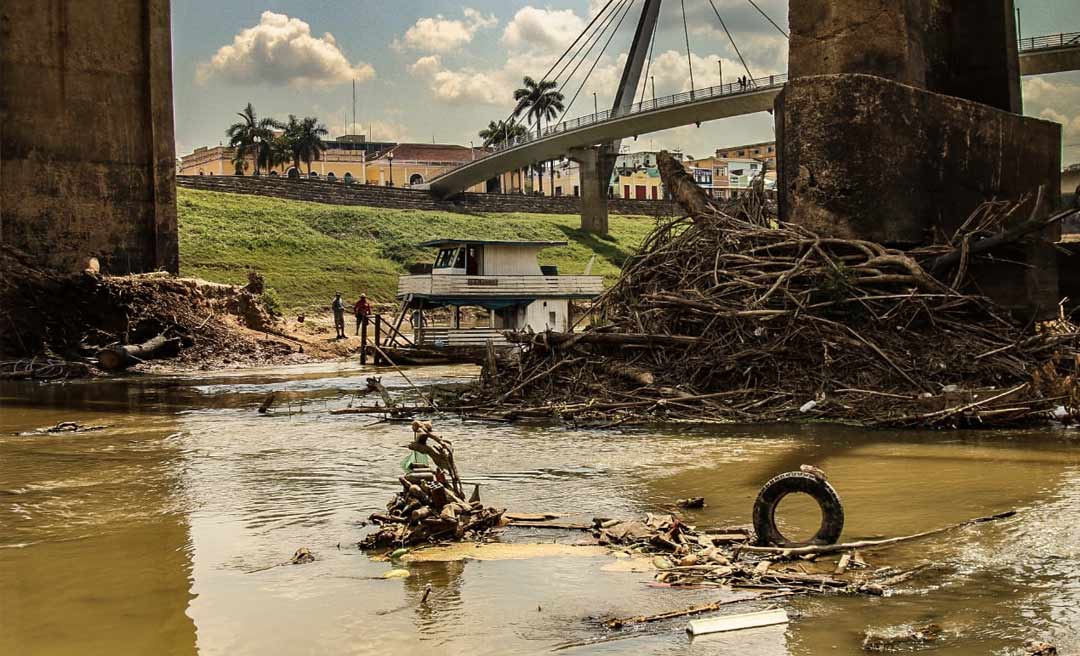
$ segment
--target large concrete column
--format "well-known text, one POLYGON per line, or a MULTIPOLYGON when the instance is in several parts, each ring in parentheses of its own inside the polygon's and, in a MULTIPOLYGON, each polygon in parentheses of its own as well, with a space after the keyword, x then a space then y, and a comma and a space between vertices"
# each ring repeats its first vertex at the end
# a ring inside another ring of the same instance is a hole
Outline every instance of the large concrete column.
MULTIPOLYGON (((1020 115, 1019 67, 1012 0, 990 0, 973 4, 964 0, 790 0, 791 32, 789 63, 790 79, 775 105, 779 159, 778 194, 781 217, 827 235, 867 239, 904 246, 925 243, 935 234, 951 235, 975 208, 986 200, 1018 200, 1044 186, 1052 207, 1060 196, 1060 125, 1020 115)), ((1002 264, 975 272, 981 289, 1003 304, 1025 315, 1050 316, 1057 310, 1056 265, 1044 244, 1001 255, 1002 264)))
POLYGON ((178 267, 171 63, 171 21, 169 0, 115 0, 108 2, 80 2, 73 0, 4 0, 0 5, 0 241, 39 257, 41 263, 69 270, 79 268, 88 257, 98 257, 104 271, 112 273, 142 272, 162 268, 175 272, 178 267))
POLYGON ((605 145, 571 149, 569 158, 578 163, 581 198, 581 228, 586 231, 601 235, 607 235, 609 231, 608 214, 608 190, 610 179, 610 165, 614 161, 605 145))

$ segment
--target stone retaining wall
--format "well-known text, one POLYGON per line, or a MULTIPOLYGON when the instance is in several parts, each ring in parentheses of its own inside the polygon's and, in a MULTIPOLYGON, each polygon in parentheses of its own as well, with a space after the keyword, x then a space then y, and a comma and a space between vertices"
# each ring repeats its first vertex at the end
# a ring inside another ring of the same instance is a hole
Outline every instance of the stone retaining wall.
MULTIPOLYGON (((503 194, 464 193, 447 200, 437 199, 428 191, 331 182, 323 180, 238 176, 177 176, 177 186, 208 191, 258 195, 338 205, 354 205, 408 209, 437 210, 458 212, 495 213, 521 212, 555 214, 580 214, 582 200, 578 197, 552 197, 503 194)), ((609 199, 610 213, 625 215, 670 216, 678 211, 674 201, 609 199)))

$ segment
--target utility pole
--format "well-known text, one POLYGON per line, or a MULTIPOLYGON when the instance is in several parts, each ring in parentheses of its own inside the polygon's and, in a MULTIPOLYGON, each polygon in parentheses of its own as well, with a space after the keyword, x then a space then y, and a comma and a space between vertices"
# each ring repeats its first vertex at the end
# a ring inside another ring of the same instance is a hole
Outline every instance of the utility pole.
POLYGON ((1017 31, 1018 43, 1022 43, 1022 34, 1020 12, 1020 8, 1016 6, 1016 21, 1017 31))
POLYGON ((355 130, 356 116, 356 100, 355 77, 352 81, 352 125, 350 130, 355 130))

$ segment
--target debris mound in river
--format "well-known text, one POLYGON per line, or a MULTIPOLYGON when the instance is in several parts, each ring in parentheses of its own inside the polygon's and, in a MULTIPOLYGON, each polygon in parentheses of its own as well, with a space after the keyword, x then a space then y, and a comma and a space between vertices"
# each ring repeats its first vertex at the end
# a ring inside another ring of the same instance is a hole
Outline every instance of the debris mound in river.
POLYGON ((404 446, 411 452, 407 460, 407 473, 399 478, 402 488, 387 505, 386 513, 373 513, 368 519, 380 527, 358 543, 361 550, 409 546, 429 542, 477 539, 490 529, 500 524, 504 511, 482 506, 476 489, 467 501, 454 459, 452 443, 434 433, 430 421, 412 421, 413 442, 404 446), (425 457, 435 464, 434 471, 427 465, 425 457))
POLYGON ((0 377, 37 378, 59 378, 92 373, 99 352, 110 345, 136 345, 162 335, 180 345, 173 362, 217 366, 238 362, 259 362, 285 358, 294 351, 289 344, 267 338, 265 331, 274 331, 275 321, 258 296, 246 288, 172 276, 164 272, 123 276, 106 276, 94 271, 66 274, 42 269, 26 255, 10 247, 0 245, 0 326, 0 377))
POLYGON ((691 215, 660 223, 625 266, 619 279, 595 304, 599 324, 581 333, 511 333, 507 336, 525 347, 519 368, 487 376, 478 403, 505 416, 554 416, 614 424, 658 418, 671 420, 768 421, 815 418, 872 425, 926 426, 1005 425, 1078 415, 1080 392, 1075 377, 1080 343, 1078 328, 1064 319, 1032 329, 980 294, 969 271, 991 246, 1014 245, 1069 214, 1046 218, 1041 197, 1016 205, 989 203, 978 209, 952 237, 905 252, 870 241, 824 237, 798 225, 778 222, 767 211, 760 192, 724 209, 713 205, 699 192, 677 161, 661 155, 661 170, 666 185, 691 215))

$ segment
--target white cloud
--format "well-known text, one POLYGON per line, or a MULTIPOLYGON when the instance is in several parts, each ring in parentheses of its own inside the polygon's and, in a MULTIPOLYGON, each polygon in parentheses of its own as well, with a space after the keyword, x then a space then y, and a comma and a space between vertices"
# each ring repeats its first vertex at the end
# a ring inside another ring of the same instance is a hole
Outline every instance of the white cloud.
POLYGON ((376 71, 364 62, 351 63, 340 50, 333 35, 328 32, 321 37, 313 37, 309 24, 302 20, 269 11, 263 11, 258 25, 244 29, 235 36, 232 45, 223 45, 210 60, 199 64, 196 73, 196 80, 201 84, 215 78, 236 84, 269 84, 328 85, 347 83, 352 80, 365 81, 374 77, 376 71))
POLYGON ((525 50, 554 50, 568 46, 584 29, 587 23, 571 9, 562 10, 544 9, 527 6, 519 10, 505 28, 501 41, 507 47, 525 50))
POLYGON ((1023 95, 1025 114, 1062 124, 1066 157, 1064 163, 1067 164, 1076 159, 1080 148, 1068 145, 1080 143, 1080 77, 1073 74, 1062 75, 1025 77, 1023 81, 1023 95))
MULTIPOLYGON (((327 127, 333 138, 346 134, 356 134, 365 135, 368 141, 380 141, 408 142, 414 139, 408 127, 398 122, 382 120, 374 120, 366 121, 358 119, 356 123, 349 122, 345 123, 332 123, 327 127)), ((341 110, 336 113, 341 116, 341 110)))
POLYGON ((445 69, 438 54, 420 58, 409 66, 410 73, 417 77, 427 79, 432 93, 435 99, 450 104, 465 104, 469 103, 490 104, 504 103, 510 95, 508 80, 502 70, 491 73, 467 68, 456 70, 445 69))
POLYGON ((471 42, 477 31, 497 26, 498 20, 494 15, 484 16, 480 11, 466 7, 463 11, 465 20, 448 19, 440 15, 418 19, 405 33, 401 39, 393 42, 392 46, 399 50, 409 49, 427 52, 443 53, 454 51, 471 42))

